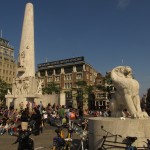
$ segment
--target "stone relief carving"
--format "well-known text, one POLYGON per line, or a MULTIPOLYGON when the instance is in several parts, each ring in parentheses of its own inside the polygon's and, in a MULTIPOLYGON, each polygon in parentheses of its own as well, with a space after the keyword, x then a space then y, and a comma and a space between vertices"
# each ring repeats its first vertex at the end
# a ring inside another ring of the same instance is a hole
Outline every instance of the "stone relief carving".
POLYGON ((22 82, 19 80, 18 79, 15 83, 16 88, 15 93, 16 94, 18 95, 23 93, 22 90, 22 82))
POLYGON ((24 94, 29 94, 30 85, 30 81, 26 80, 23 82, 23 87, 22 85, 23 90, 22 90, 24 94))
POLYGON ((16 80, 15 84, 16 88, 15 93, 16 95, 25 94, 29 94, 30 90, 30 86, 31 84, 29 80, 16 80))
POLYGON ((23 67, 25 62, 25 51, 22 51, 20 55, 20 67, 23 67))
POLYGON ((38 84, 37 90, 37 94, 42 94, 42 87, 43 81, 41 79, 38 84))
POLYGON ((111 71, 111 76, 113 83, 113 84, 116 89, 116 91, 110 107, 112 111, 112 116, 119 117, 123 116, 122 115, 122 111, 123 109, 127 109, 131 115, 131 117, 136 118, 143 118, 148 117, 147 113, 146 112, 142 112, 140 105, 139 89, 139 85, 138 81, 134 79, 132 73, 132 69, 128 66, 119 66, 115 68, 111 71))

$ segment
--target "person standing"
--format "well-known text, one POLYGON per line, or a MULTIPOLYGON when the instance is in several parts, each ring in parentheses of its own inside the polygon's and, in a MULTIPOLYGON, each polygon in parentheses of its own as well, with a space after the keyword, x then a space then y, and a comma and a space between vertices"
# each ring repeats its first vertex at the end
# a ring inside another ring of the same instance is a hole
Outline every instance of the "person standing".
POLYGON ((79 118, 82 119, 83 117, 83 110, 81 106, 79 109, 79 118))
POLYGON ((20 109, 20 111, 23 111, 24 105, 22 101, 19 105, 20 109))
POLYGON ((27 130, 28 128, 28 123, 29 117, 27 111, 23 111, 21 115, 21 120, 20 118, 21 124, 21 129, 23 130, 27 130))
POLYGON ((58 114, 60 118, 62 124, 63 122, 62 121, 65 117, 65 109, 63 104, 61 108, 61 105, 60 108, 58 110, 58 114))
POLYGON ((69 127, 72 127, 73 125, 73 120, 77 119, 76 118, 76 117, 75 113, 73 109, 70 109, 69 112, 68 116, 69 114, 69 127))
POLYGON ((33 131, 34 135, 39 135, 40 133, 40 129, 42 121, 42 118, 39 110, 35 108, 34 107, 34 111, 31 117, 31 120, 35 122, 33 131))
POLYGON ((124 118, 130 118, 131 116, 131 115, 127 109, 124 109, 122 112, 124 118))
POLYGON ((41 100, 40 102, 39 107, 40 114, 41 113, 42 114, 43 105, 41 100))
POLYGON ((30 107, 30 102, 28 101, 26 105, 26 107, 29 111, 30 107))
POLYGON ((34 108, 36 108, 36 104, 33 100, 32 105, 32 110, 33 112, 34 108))

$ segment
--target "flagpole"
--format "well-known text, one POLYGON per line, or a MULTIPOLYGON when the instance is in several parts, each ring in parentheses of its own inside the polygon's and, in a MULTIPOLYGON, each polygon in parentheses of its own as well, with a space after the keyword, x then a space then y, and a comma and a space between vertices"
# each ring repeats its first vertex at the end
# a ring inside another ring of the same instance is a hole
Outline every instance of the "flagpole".
POLYGON ((123 58, 122 60, 122 65, 123 63, 123 58))
POLYGON ((1 39, 2 37, 2 29, 1 31, 1 39))

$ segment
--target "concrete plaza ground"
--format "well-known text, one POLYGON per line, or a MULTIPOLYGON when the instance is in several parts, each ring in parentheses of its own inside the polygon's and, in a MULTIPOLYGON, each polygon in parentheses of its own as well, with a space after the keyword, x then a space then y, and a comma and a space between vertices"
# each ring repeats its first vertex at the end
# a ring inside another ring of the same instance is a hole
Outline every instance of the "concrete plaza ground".
MULTIPOLYGON (((47 124, 46 124, 44 128, 43 133, 38 136, 33 136, 33 135, 31 136, 34 141, 35 149, 36 150, 50 150, 52 146, 53 137, 57 136, 56 135, 55 131, 56 127, 51 126, 47 124)), ((0 136, 0 150, 17 150, 17 148, 18 144, 14 144, 12 145, 13 142, 15 142, 16 138, 17 137, 8 135, 5 133, 4 135, 0 136)), ((77 149, 80 144, 80 140, 78 139, 80 139, 79 135, 73 134, 73 140, 74 148, 77 149)), ((64 129, 64 133, 67 134, 67 129, 64 129)))

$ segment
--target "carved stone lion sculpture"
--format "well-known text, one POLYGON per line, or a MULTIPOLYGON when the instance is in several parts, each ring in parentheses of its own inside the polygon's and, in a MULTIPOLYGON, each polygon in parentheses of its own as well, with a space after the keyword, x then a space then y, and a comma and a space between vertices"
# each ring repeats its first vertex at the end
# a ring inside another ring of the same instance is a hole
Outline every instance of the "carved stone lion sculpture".
POLYGON ((111 103, 110 107, 112 111, 112 116, 117 117, 121 117, 122 115, 122 111, 125 109, 127 109, 129 113, 130 113, 132 118, 143 118, 148 117, 147 113, 146 112, 142 112, 140 105, 139 89, 139 85, 138 81, 134 79, 132 73, 132 69, 128 66, 119 66, 115 68, 111 71, 111 78, 113 82, 113 84, 116 89, 113 99, 111 103))

